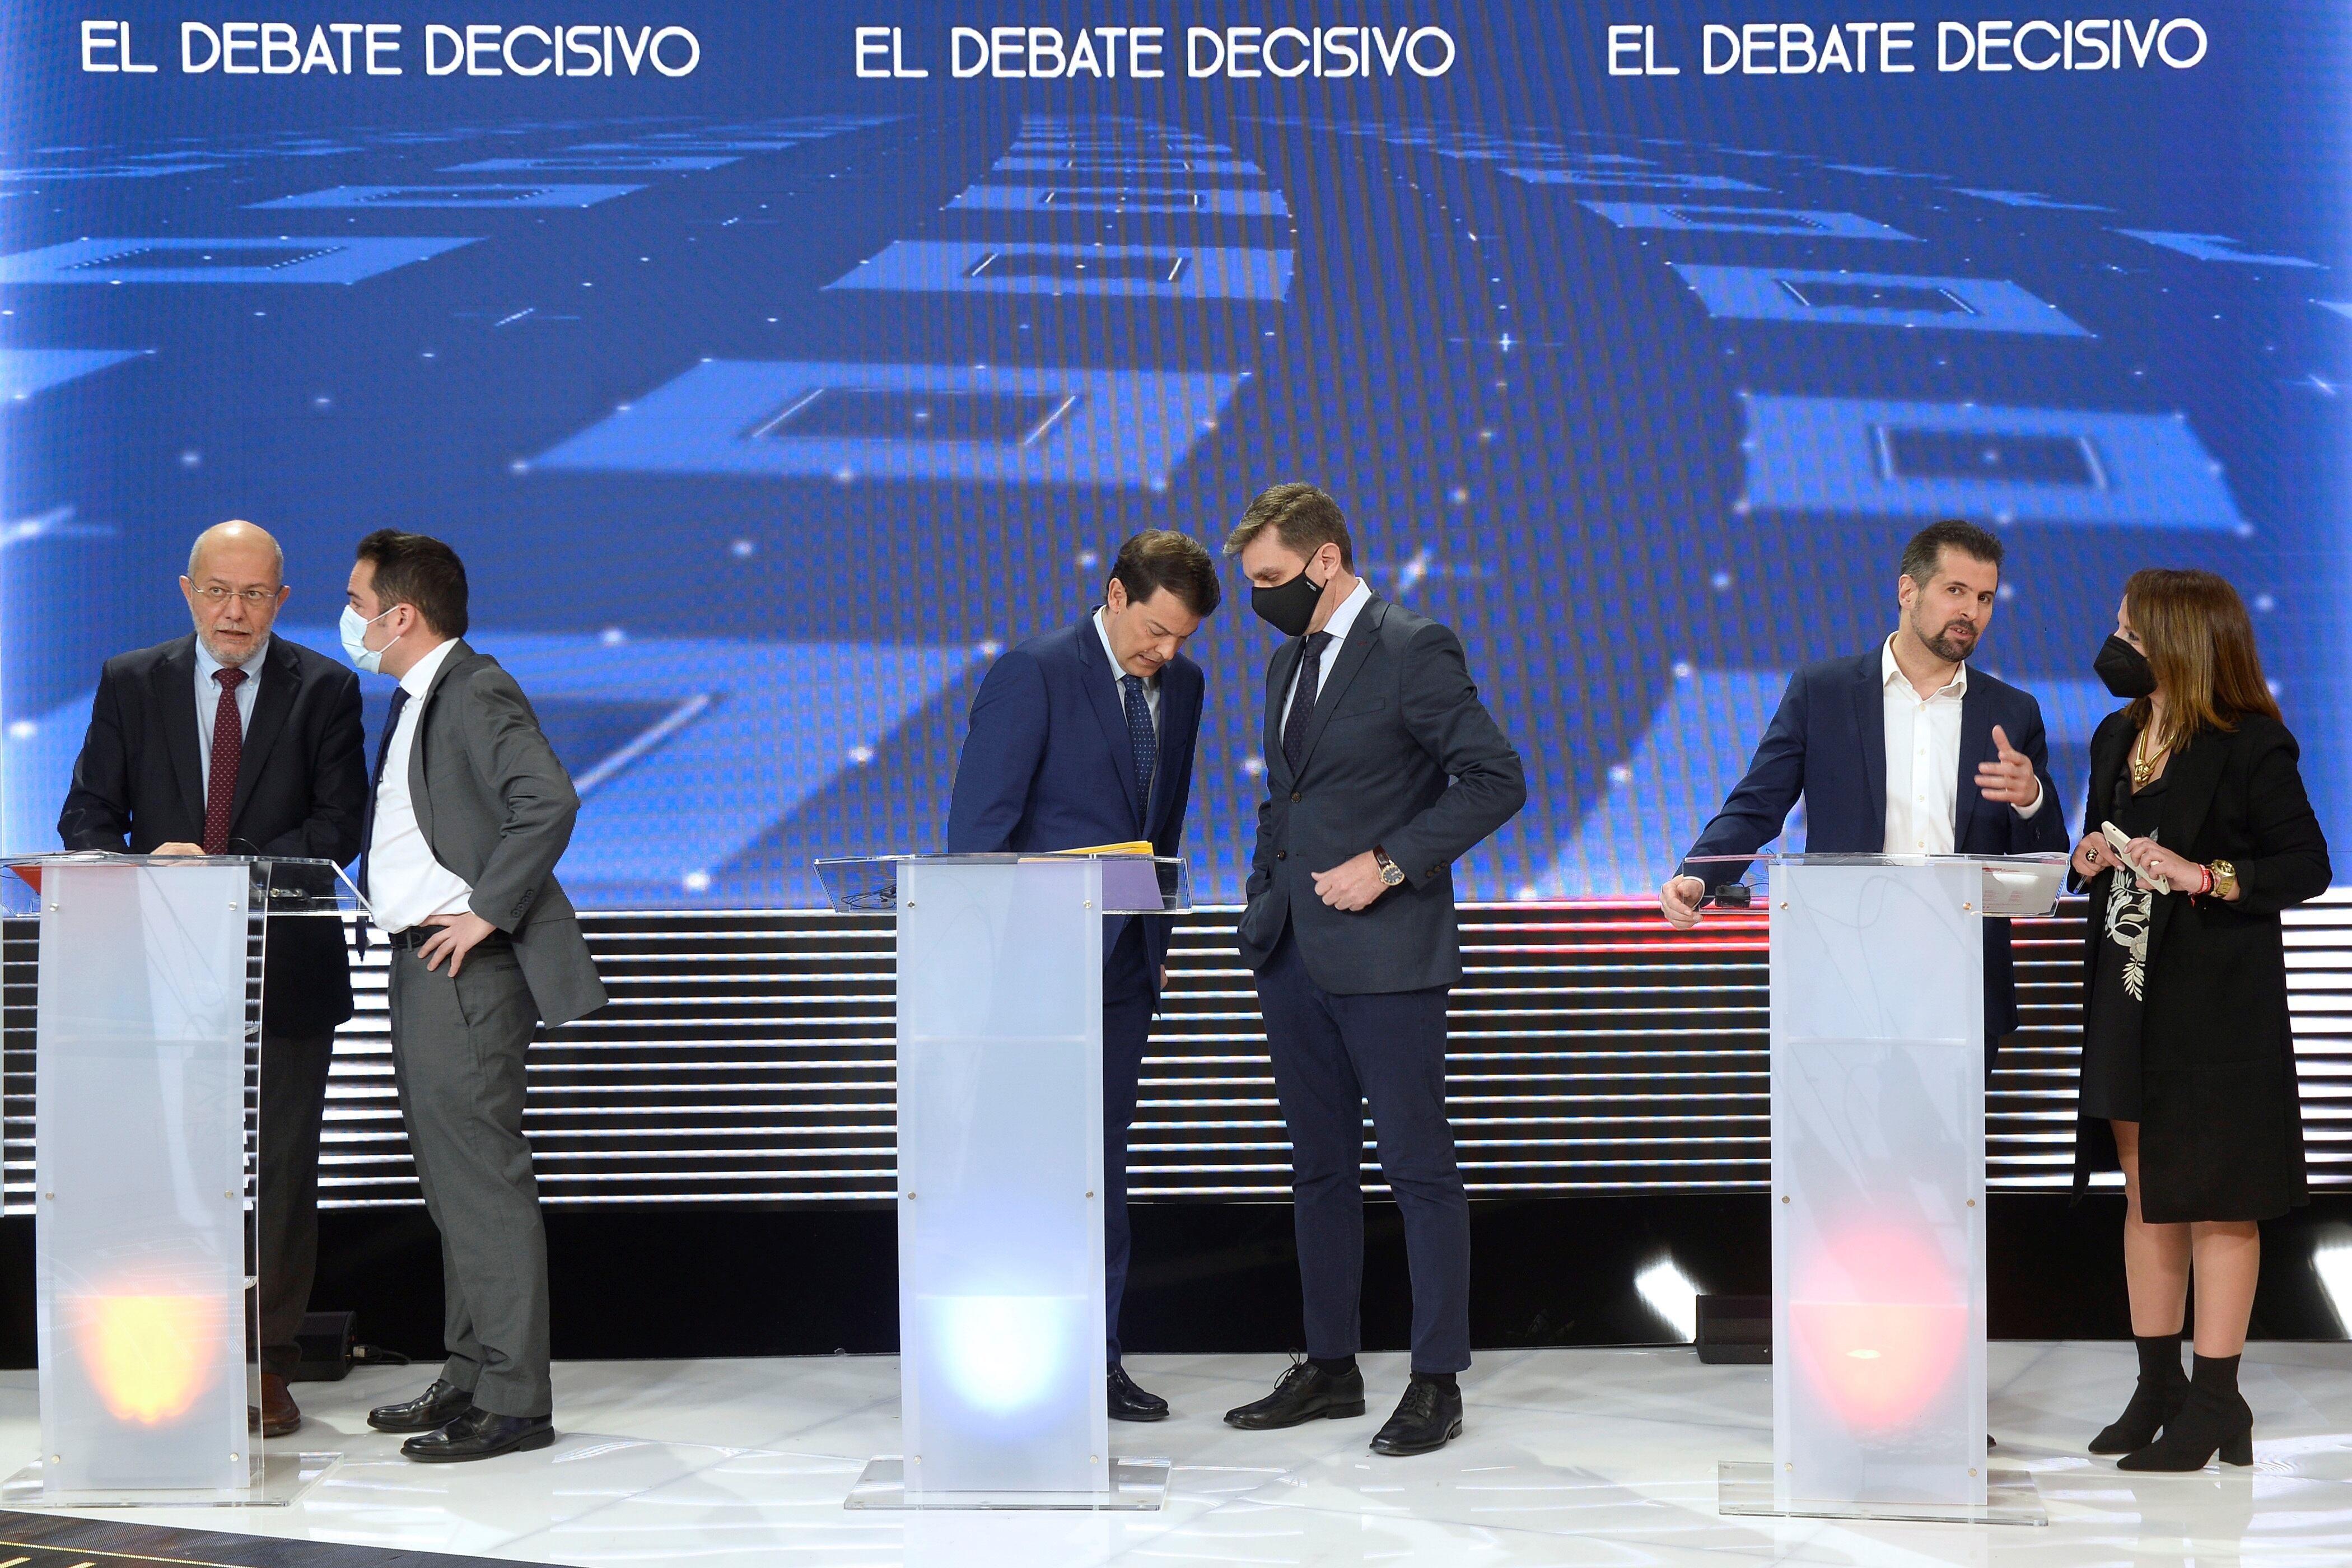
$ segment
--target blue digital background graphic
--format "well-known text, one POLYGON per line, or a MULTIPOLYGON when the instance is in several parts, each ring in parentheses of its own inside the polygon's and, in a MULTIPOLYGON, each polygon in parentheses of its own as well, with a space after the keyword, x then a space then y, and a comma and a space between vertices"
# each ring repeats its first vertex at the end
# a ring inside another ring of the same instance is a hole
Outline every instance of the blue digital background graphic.
MULTIPOLYGON (((2070 816, 2105 696, 2088 674, 2126 574, 2143 565, 2208 565, 2242 586, 2330 837, 2350 847, 2352 300, 2347 13, 2303 2, 2199 13, 2210 49, 2194 68, 1938 72, 1936 22, 2008 15, 1989 5, 1881 6, 1920 24, 1913 74, 1704 75, 1700 27, 1758 18, 1738 5, 1368 5, 1365 25, 1443 25, 1459 53, 1442 78, 1186 79, 1181 29, 1299 21, 1276 9, 1169 3, 1163 80, 950 79, 950 25, 1100 26, 1091 9, 1042 3, 1011 13, 678 2, 613 5, 599 22, 694 29, 702 58, 689 77, 426 77, 417 54, 430 10, 393 5, 409 41, 404 77, 182 75, 174 7, 115 5, 154 74, 85 73, 76 11, 43 4, 0 19, 0 832, 10 853, 47 848, 102 658, 186 629, 173 580, 198 530, 232 515, 267 525, 289 552, 285 634, 328 651, 353 542, 383 525, 446 536, 469 563, 476 642, 517 669, 586 802, 563 877, 588 907, 814 905, 817 855, 939 847, 967 705, 997 651, 1086 613, 1127 533, 1174 526, 1215 546, 1259 488, 1303 477, 1340 500, 1374 587, 1458 627, 1485 696, 1529 762, 1529 806, 1460 868, 1465 894, 1507 900, 1649 891, 1741 771, 1790 668, 1885 636, 1902 540, 1956 511, 2000 530, 2011 557, 1981 663, 2041 696, 2070 816), (895 24, 928 79, 859 79, 853 29, 895 24), (1647 23, 1678 77, 1611 75, 1609 24, 1647 23)), ((1229 601, 1192 644, 1209 681, 1187 849, 1204 900, 1237 900, 1255 827, 1265 666, 1276 645, 1229 572, 1229 601)), ((1844 12, 1794 3, 1771 14, 1825 28, 1844 12)))

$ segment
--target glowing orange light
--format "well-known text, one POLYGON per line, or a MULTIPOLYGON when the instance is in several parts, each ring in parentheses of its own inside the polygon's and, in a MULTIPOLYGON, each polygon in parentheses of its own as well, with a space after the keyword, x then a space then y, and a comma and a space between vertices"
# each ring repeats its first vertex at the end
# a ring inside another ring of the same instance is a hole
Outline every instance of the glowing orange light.
POLYGON ((1898 1428, 1917 1417, 1935 1402, 1955 1371, 1967 1335, 1969 1310, 1964 1305, 1871 1302, 1791 1301, 1790 1318, 1801 1361, 1815 1386, 1826 1394, 1832 1406, 1855 1426, 1874 1431, 1898 1428))
POLYGON ((1904 1229, 1864 1221, 1825 1239, 1790 1304, 1789 1314, 1795 1352, 1809 1381, 1847 1421, 1863 1429, 1884 1431, 1903 1426, 1924 1414, 1940 1396, 1961 1364, 1968 1341, 1970 1309, 1950 1263, 1927 1239, 1904 1229))
POLYGON ((196 1296, 125 1295, 66 1298, 59 1305, 93 1383, 110 1413, 119 1418, 155 1426, 187 1413, 220 1373, 224 1340, 223 1304, 215 1298, 196 1296))

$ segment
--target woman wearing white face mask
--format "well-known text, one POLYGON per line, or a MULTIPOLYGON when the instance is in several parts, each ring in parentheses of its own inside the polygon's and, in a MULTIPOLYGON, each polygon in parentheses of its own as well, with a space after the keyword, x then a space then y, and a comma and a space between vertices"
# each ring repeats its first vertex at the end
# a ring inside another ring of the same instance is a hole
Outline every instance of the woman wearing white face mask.
POLYGON ((2331 878, 2326 843, 2298 773, 2298 749, 2264 680, 2245 606, 2230 584, 2209 572, 2147 570, 2129 578, 2116 626, 2094 667, 2126 706, 2101 723, 2091 744, 2090 793, 2073 869, 2090 895, 2075 1186, 2079 1195, 2094 1169, 2122 1169, 2126 1179, 2125 1262, 2141 1378, 2127 1408, 2088 1446, 2130 1470, 2194 1470, 2213 1458, 2251 1465, 2252 1411, 2235 1385, 2259 1268, 2259 1225, 2308 1201, 2279 910, 2325 892, 2331 878), (2183 1379, 2178 1347, 2193 1274, 2197 1310, 2193 1378, 2183 1379), (2101 832, 2109 822, 2129 837, 2121 858, 2101 832))

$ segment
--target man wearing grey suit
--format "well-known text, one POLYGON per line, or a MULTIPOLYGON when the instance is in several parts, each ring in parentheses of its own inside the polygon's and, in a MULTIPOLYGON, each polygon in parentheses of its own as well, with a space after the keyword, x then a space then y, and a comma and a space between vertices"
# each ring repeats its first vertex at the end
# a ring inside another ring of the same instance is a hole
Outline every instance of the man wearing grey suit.
POLYGON ((467 647, 467 584, 462 563, 443 542, 385 529, 364 538, 349 581, 342 642, 356 665, 399 679, 377 755, 360 883, 393 950, 388 984, 394 1068, 404 1119, 425 1204, 443 1240, 446 1365, 421 1397, 373 1410, 368 1422, 378 1430, 415 1433, 402 1452, 428 1463, 476 1459, 552 1443, 547 1260, 530 1148, 522 1134, 526 1050, 540 1021, 560 1026, 606 1001, 572 907, 552 874, 572 831, 579 799, 517 683, 496 661, 467 647))
POLYGON ((1448 627, 1377 596, 1354 572, 1350 535, 1337 503, 1311 484, 1277 484, 1253 501, 1226 542, 1253 586, 1253 608, 1288 638, 1268 668, 1265 731, 1265 786, 1238 945, 1255 974, 1278 1096, 1293 1146, 1295 1226, 1301 1269, 1307 1359, 1288 1370, 1270 1396, 1228 1413, 1230 1425, 1257 1430, 1365 1413, 1365 1384, 1357 1364, 1363 1241, 1361 1173, 1363 1110, 1370 1105, 1382 1172, 1401 1209, 1412 1290, 1411 1381, 1395 1412, 1370 1443, 1375 1453, 1409 1456, 1440 1448, 1463 1427, 1458 1373, 1468 1367, 1469 1215, 1444 1100, 1447 992, 1462 976, 1451 865, 1517 814, 1527 797, 1522 761, 1478 698, 1461 642, 1448 627))

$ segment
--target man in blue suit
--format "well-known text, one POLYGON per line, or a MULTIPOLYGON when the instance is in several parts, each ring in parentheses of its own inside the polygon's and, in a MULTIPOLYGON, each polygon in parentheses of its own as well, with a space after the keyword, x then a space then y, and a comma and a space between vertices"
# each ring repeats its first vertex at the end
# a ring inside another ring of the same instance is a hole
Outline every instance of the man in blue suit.
MULTIPOLYGON (((1006 652, 988 672, 973 702, 953 788, 947 847, 953 853, 1045 852, 1148 839, 1160 856, 1179 855, 1204 689, 1201 668, 1179 651, 1223 596, 1213 561, 1204 546, 1179 532, 1149 530, 1128 540, 1118 552, 1103 604, 1074 626, 1032 638, 1006 652)), ((1167 1402, 1139 1388, 1122 1369, 1118 1321, 1130 1247, 1126 1199, 1127 1148, 1150 1021, 1162 985, 1172 922, 1161 917, 1128 917, 1106 921, 1103 995, 1105 1188, 1108 1414, 1117 1420, 1152 1421, 1167 1417, 1167 1402)))
MULTIPOLYGON (((1898 578, 1899 626, 1880 647, 1865 654, 1821 661, 1797 671, 1744 776, 1660 894, 1664 915, 1679 929, 1696 925, 1711 888, 1738 879, 1737 865, 1692 865, 1702 857, 1749 855, 1778 836, 1801 795, 1807 807, 1808 852, 2000 855, 2069 849, 2066 826, 2048 767, 2042 721, 2035 698, 1967 665, 1992 616, 2004 549, 1997 535, 1964 521, 1946 520, 1923 530, 1905 548, 1898 578)), ((2019 1026, 2007 920, 1983 922, 1988 1072, 2000 1039, 2019 1026)))

